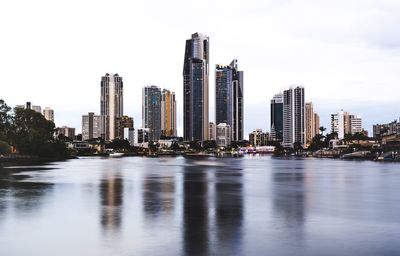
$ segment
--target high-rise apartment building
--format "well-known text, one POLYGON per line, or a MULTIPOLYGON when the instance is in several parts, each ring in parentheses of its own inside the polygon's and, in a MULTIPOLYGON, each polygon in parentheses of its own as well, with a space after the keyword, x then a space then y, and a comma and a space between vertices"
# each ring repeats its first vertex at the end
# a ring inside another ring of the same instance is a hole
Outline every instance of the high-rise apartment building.
POLYGON ((377 124, 373 125, 373 137, 376 138, 381 138, 384 136, 396 135, 400 135, 400 118, 398 122, 398 120, 395 120, 389 123, 385 124, 377 124))
POLYGON ((132 117, 124 116, 120 116, 122 117, 117 118, 117 131, 116 138, 121 139, 125 139, 125 129, 127 128, 129 129, 134 127, 134 122, 132 117))
POLYGON ((216 81, 215 83, 216 87, 215 89, 216 95, 216 107, 215 112, 216 124, 225 123, 231 127, 232 131, 232 140, 237 141, 243 140, 243 113, 244 109, 243 102, 243 71, 238 71, 237 61, 235 58, 228 66, 216 65, 215 77, 216 81))
POLYGON ((40 106, 36 106, 31 104, 31 102, 26 102, 26 104, 24 105, 17 105, 15 108, 29 109, 39 113, 42 114, 42 110, 40 106))
POLYGON ((151 86, 147 86, 143 88, 142 111, 142 127, 149 129, 148 137, 150 141, 159 141, 161 134, 161 89, 158 87, 153 85, 151 86))
POLYGON ((283 140, 283 95, 284 94, 280 93, 275 95, 271 101, 271 110, 270 108, 271 114, 270 112, 271 120, 271 134, 272 140, 282 142, 283 140))
POLYGON ((318 133, 319 129, 316 128, 316 122, 315 117, 316 119, 316 115, 314 112, 313 106, 312 102, 309 102, 305 103, 305 140, 307 145, 309 145, 314 137, 318 133))
POLYGON ((362 133, 363 132, 362 123, 362 117, 358 115, 351 115, 347 112, 345 112, 343 110, 331 115, 331 132, 335 132, 338 134, 338 138, 340 139, 344 139, 345 135, 348 134, 362 133))
POLYGON ((148 147, 149 139, 149 128, 138 128, 137 133, 137 144, 135 145, 143 147, 148 147))
POLYGON ((304 88, 301 86, 294 87, 284 91, 283 119, 283 146, 293 148, 296 143, 304 147, 305 145, 305 115, 304 88))
POLYGON ((314 113, 314 122, 316 134, 319 134, 320 132, 320 118, 318 114, 316 113, 314 113))
POLYGON ((232 140, 231 135, 232 137, 231 133, 232 133, 230 125, 229 125, 225 123, 221 123, 216 126, 216 143, 218 147, 226 147, 230 145, 232 140))
POLYGON ((102 136, 105 140, 110 141, 116 138, 118 132, 117 127, 117 119, 123 115, 123 83, 122 78, 117 74, 107 74, 101 78, 101 90, 100 109, 100 113, 103 119, 102 124, 102 136))
POLYGON ((364 132, 363 131, 362 124, 362 117, 358 115, 350 115, 350 124, 351 134, 360 133, 364 132))
POLYGON ((209 125, 209 140, 216 140, 216 125, 212 122, 210 122, 209 125))
POLYGON ((75 138, 75 128, 72 128, 67 126, 64 126, 57 128, 57 133, 58 135, 62 134, 63 135, 71 140, 74 140, 75 138))
POLYGON ((93 139, 100 138, 102 137, 103 117, 100 115, 95 115, 95 113, 91 112, 90 111, 87 115, 83 115, 82 118, 82 140, 88 140, 93 139))
POLYGON ((336 113, 331 115, 331 131, 332 133, 335 132, 338 134, 338 139, 344 139, 344 135, 351 129, 349 129, 350 125, 349 119, 349 115, 348 113, 343 111, 344 110, 340 110, 340 111, 336 113))
POLYGON ((183 89, 184 93, 183 98, 184 100, 183 105, 184 139, 188 141, 197 140, 203 141, 209 139, 209 39, 207 36, 197 33, 191 35, 191 39, 186 40, 183 74, 183 89))
POLYGON ((48 120, 54 122, 54 110, 49 107, 45 107, 45 109, 43 111, 43 115, 47 121, 48 120))
POLYGON ((175 93, 165 89, 162 91, 161 108, 161 127, 162 135, 168 137, 177 136, 176 117, 176 106, 175 93))

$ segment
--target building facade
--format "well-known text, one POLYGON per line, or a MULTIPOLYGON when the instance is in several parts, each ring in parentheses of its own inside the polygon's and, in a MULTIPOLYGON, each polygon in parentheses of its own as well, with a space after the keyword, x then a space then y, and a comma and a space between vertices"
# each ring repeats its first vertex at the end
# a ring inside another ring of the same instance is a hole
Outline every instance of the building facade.
POLYGON ((334 114, 331 114, 331 132, 336 132, 338 135, 338 139, 344 139, 345 135, 348 134, 362 133, 363 132, 362 123, 362 117, 357 115, 351 115, 347 112, 341 110, 334 114))
POLYGON ((315 119, 316 115, 314 112, 314 110, 312 102, 309 102, 305 103, 305 140, 307 145, 309 145, 310 144, 312 140, 318 132, 318 131, 316 128, 316 121, 315 119))
POLYGON ((215 82, 216 101, 215 112, 216 124, 225 123, 232 127, 232 140, 237 141, 243 140, 243 113, 244 109, 243 100, 243 71, 238 71, 237 61, 235 58, 228 66, 216 65, 215 76, 216 81, 215 82))
POLYGON ((134 122, 132 117, 124 116, 120 116, 122 117, 117 118, 117 131, 116 138, 121 139, 125 139, 125 131, 126 127, 128 129, 134 128, 134 122))
POLYGON ((377 124, 373 125, 373 137, 378 139, 383 137, 385 136, 396 135, 400 135, 400 122, 397 120, 395 120, 391 122, 386 124, 377 124))
POLYGON ((350 124, 351 134, 360 133, 364 132, 363 131, 362 124, 362 117, 358 115, 350 115, 350 124))
POLYGON ((90 111, 87 115, 83 115, 82 118, 82 140, 87 140, 101 138, 102 136, 103 119, 101 115, 95 115, 95 113, 91 112, 90 111))
POLYGON ((294 87, 284 91, 283 119, 283 146, 293 148, 297 143, 303 147, 305 146, 305 104, 304 100, 305 98, 304 91, 304 87, 300 86, 294 87))
POLYGON ((49 107, 45 107, 45 109, 43 111, 43 115, 47 121, 48 120, 54 122, 54 110, 49 107))
POLYGON ((191 35, 191 39, 186 40, 183 74, 183 120, 184 140, 189 141, 197 140, 204 141, 209 139, 209 39, 207 36, 197 33, 191 35))
POLYGON ((41 114, 42 114, 42 110, 41 106, 36 106, 31 104, 31 102, 26 102, 26 104, 24 105, 18 105, 14 108, 19 108, 32 110, 41 114))
POLYGON ((284 94, 280 93, 275 95, 271 101, 271 106, 270 111, 271 111, 270 115, 271 119, 271 134, 272 140, 282 142, 283 140, 283 95, 284 94))
POLYGON ((176 110, 176 106, 175 93, 165 89, 162 91, 161 106, 161 127, 162 135, 168 137, 176 137, 177 135, 177 129, 176 110))
POLYGON ((320 132, 320 118, 318 114, 316 113, 314 113, 314 121, 316 134, 319 134, 320 132))
POLYGON ((209 140, 216 140, 216 125, 212 122, 210 122, 209 125, 209 140))
POLYGON ((143 88, 142 111, 142 127, 150 129, 148 136, 150 141, 157 141, 160 139, 161 135, 161 89, 158 87, 153 85, 151 86, 147 86, 143 88))
POLYGON ((216 126, 216 145, 219 147, 227 147, 231 145, 232 137, 231 139, 232 133, 231 126, 225 123, 221 123, 216 126))
POLYGON ((57 134, 60 135, 60 134, 63 135, 71 140, 74 140, 75 138, 75 128, 72 128, 67 126, 64 126, 57 128, 57 134))
POLYGON ((262 146, 266 146, 268 142, 269 138, 269 134, 262 131, 262 129, 257 129, 255 130, 249 134, 249 142, 251 146, 255 147, 262 146))
POLYGON ((107 74, 101 78, 101 90, 100 109, 100 113, 103 119, 102 124, 102 136, 105 140, 110 141, 116 138, 118 133, 117 124, 116 120, 123 115, 123 83, 122 78, 117 74, 107 74))

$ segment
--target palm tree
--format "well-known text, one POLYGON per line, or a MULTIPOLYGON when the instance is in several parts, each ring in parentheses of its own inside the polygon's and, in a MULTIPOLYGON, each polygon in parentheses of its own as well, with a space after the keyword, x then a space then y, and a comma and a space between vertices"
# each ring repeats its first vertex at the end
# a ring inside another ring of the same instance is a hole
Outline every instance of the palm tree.
POLYGON ((323 135, 323 134, 326 130, 326 128, 322 126, 320 127, 319 128, 319 129, 322 135, 323 135))

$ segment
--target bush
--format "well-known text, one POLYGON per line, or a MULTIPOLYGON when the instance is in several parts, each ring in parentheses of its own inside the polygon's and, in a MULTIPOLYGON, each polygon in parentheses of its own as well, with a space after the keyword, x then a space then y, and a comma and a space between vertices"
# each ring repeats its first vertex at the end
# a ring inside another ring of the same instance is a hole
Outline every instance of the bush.
POLYGON ((11 152, 11 148, 9 144, 3 141, 0 141, 0 154, 5 155, 10 153, 11 152))

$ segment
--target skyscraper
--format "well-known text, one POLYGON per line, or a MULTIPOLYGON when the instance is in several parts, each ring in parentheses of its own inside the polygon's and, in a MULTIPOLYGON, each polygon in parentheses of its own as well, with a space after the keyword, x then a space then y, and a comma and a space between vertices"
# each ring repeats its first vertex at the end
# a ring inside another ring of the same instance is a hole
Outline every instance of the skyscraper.
POLYGON ((188 141, 197 140, 203 141, 209 139, 209 58, 209 39, 207 36, 197 33, 191 35, 191 39, 186 40, 183 74, 183 89, 184 93, 183 98, 184 100, 183 105, 184 139, 188 141))
POLYGON ((275 95, 271 101, 271 134, 272 140, 282 142, 283 138, 283 95, 284 94, 280 93, 275 95))
POLYGON ((101 78, 101 86, 100 113, 103 119, 102 126, 102 137, 107 141, 115 139, 117 134, 116 120, 123 115, 123 83, 122 78, 117 74, 107 74, 101 78))
POLYGON ((304 147, 305 143, 305 118, 304 87, 298 86, 294 87, 284 91, 283 116, 283 146, 293 148, 296 143, 304 147))
POLYGON ((351 134, 360 133, 364 132, 363 131, 362 124, 362 117, 358 115, 351 115, 349 116, 350 120, 350 124, 351 134))
POLYGON ((165 89, 162 91, 161 108, 161 127, 162 135, 169 137, 173 136, 177 136, 176 125, 176 106, 175 93, 165 89))
POLYGON ((216 71, 215 75, 216 83, 216 110, 215 114, 216 118, 216 124, 225 123, 231 127, 232 131, 232 140, 237 141, 243 140, 243 71, 238 71, 237 60, 234 59, 229 66, 216 65, 216 71))
POLYGON ((314 112, 313 106, 312 102, 308 102, 306 103, 305 104, 305 129, 306 133, 305 138, 306 144, 310 144, 312 140, 318 132, 318 129, 316 129, 316 119, 315 121, 316 116, 314 112))
POLYGON ((338 134, 338 138, 340 139, 344 139, 345 134, 351 133, 350 116, 348 112, 343 112, 345 111, 341 110, 336 113, 331 115, 331 133, 335 132, 338 134))
POLYGON ((153 85, 151 86, 147 86, 143 88, 142 112, 142 128, 149 128, 148 139, 151 141, 156 141, 160 139, 161 133, 161 89, 158 87, 153 85))
POLYGON ((316 113, 314 113, 314 122, 316 134, 319 134, 320 132, 320 118, 318 114, 316 113))
POLYGON ((45 107, 44 111, 43 109, 43 114, 46 120, 48 120, 54 122, 54 110, 49 107, 45 107))
POLYGON ((134 122, 132 117, 124 116, 120 116, 122 117, 117 118, 117 131, 116 138, 121 139, 125 139, 124 133, 126 128, 133 128, 134 126, 134 122))
POLYGON ((89 112, 88 115, 83 115, 82 118, 82 140, 88 140, 96 138, 100 138, 102 135, 103 119, 101 115, 96 115, 92 112, 89 112))

